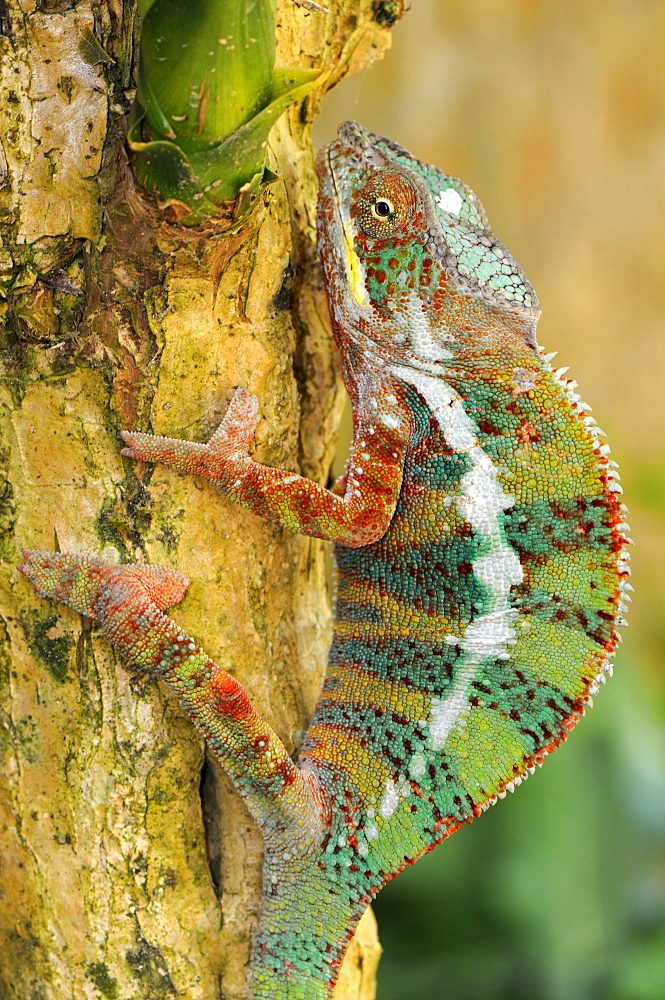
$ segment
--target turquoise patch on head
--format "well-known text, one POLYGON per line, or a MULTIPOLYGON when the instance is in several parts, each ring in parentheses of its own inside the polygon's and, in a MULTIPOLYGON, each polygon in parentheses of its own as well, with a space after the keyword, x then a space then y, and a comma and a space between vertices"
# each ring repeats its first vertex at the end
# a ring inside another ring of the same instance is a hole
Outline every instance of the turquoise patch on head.
MULTIPOLYGON (((528 309, 539 309, 538 301, 522 269, 503 245, 498 242, 492 233, 483 207, 474 192, 463 183, 432 165, 420 162, 409 155, 388 146, 386 150, 391 159, 406 166, 424 182, 432 198, 436 218, 446 242, 456 259, 460 276, 475 281, 486 293, 496 292, 498 297, 528 309)), ((380 139, 376 144, 382 146, 380 139)))
POLYGON ((432 165, 426 164, 406 156, 398 156, 394 158, 408 167, 424 181, 433 199, 438 219, 444 229, 448 225, 451 218, 456 218, 468 225, 481 230, 490 230, 489 222, 482 205, 475 194, 464 183, 449 175, 432 165), (445 194, 449 191, 454 191, 461 199, 459 212, 452 212, 441 207, 448 199, 445 194))

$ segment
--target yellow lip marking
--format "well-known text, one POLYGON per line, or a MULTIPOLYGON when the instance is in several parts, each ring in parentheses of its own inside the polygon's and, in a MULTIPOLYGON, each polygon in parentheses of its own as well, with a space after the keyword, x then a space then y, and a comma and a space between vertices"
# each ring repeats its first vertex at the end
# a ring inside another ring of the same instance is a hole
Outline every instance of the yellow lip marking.
POLYGON ((327 156, 330 175, 334 192, 333 201, 341 226, 344 239, 344 260, 348 282, 354 298, 359 305, 369 305, 370 301, 365 286, 364 280, 365 276, 363 267, 353 247, 354 241, 352 228, 350 219, 343 219, 341 201, 333 159, 329 150, 327 156))
POLYGON ((353 234, 350 220, 343 222, 343 230, 345 245, 345 260, 348 282, 354 298, 359 305, 369 305, 370 301, 365 287, 364 274, 364 269, 353 247, 353 234))

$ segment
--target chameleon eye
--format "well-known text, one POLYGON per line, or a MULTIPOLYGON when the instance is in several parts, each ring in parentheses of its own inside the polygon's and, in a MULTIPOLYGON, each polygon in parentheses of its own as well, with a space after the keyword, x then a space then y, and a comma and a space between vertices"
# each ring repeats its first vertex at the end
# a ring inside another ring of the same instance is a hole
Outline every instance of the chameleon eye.
POLYGON ((358 192, 351 210, 361 232, 376 239, 388 238, 407 229, 415 215, 418 204, 418 197, 412 182, 399 173, 387 172, 377 174, 358 192))
POLYGON ((373 215, 377 218, 382 219, 388 218, 394 214, 394 207, 391 201, 385 198, 377 200, 372 206, 371 210, 373 215))

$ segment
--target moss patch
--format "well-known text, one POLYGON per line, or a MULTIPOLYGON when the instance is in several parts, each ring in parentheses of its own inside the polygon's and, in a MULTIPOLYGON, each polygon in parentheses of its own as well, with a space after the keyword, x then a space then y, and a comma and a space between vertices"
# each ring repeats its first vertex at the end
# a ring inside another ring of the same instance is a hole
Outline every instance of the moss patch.
POLYGON ((108 969, 104 963, 99 962, 88 965, 87 970, 87 974, 89 978, 95 985, 102 995, 109 1000, 116 1000, 119 996, 117 980, 110 975, 108 969))
POLYGON ((63 684, 68 677, 70 658, 70 651, 75 642, 70 632, 65 630, 59 615, 54 611, 43 618, 33 613, 28 626, 28 638, 30 650, 35 659, 44 665, 53 678, 63 684))

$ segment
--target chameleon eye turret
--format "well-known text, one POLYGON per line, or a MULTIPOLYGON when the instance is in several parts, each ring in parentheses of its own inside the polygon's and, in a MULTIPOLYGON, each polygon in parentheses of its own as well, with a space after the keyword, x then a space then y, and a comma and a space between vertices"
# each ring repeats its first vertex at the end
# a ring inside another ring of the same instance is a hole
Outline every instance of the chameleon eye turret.
POLYGON ((360 232, 376 239, 385 239, 389 237, 402 235, 406 237, 417 216, 419 205, 416 190, 411 182, 398 173, 382 172, 370 180, 359 192, 351 210, 352 218, 356 219, 360 232))
POLYGON ((609 673, 626 590, 625 523, 616 471, 589 410, 535 342, 538 301, 521 267, 492 233, 481 205, 469 188, 387 140, 347 122, 319 158, 319 248, 331 319, 353 408, 354 436, 346 472, 333 492, 288 471, 261 466, 248 455, 258 417, 258 400, 239 387, 223 421, 207 445, 126 431, 124 455, 211 479, 230 501, 285 527, 334 542, 338 576, 335 629, 323 689, 297 763, 253 707, 247 692, 163 613, 188 584, 176 571, 144 566, 114 566, 67 554, 26 552, 22 569, 39 591, 99 620, 122 655, 165 679, 226 769, 262 830, 265 843, 264 897, 252 968, 253 1000, 323 1000, 330 997, 348 941, 364 909, 386 881, 515 788, 566 738, 609 673))

